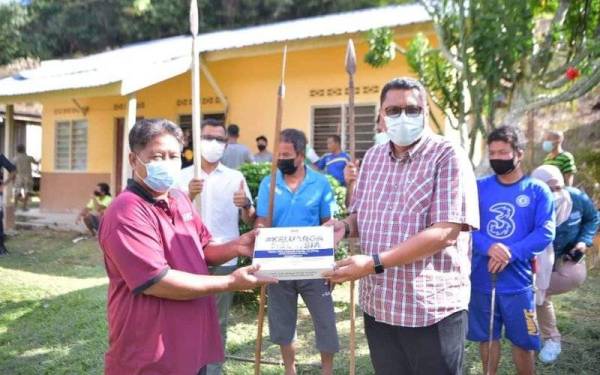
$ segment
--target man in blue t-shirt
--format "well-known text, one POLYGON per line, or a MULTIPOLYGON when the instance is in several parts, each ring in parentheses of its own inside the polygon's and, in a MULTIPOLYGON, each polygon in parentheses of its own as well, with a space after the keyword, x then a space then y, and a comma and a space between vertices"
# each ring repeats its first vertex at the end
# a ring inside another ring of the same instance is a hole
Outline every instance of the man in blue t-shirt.
POLYGON ((351 160, 349 155, 341 150, 341 138, 337 135, 330 135, 327 139, 327 147, 329 152, 321 157, 315 164, 319 169, 334 177, 342 186, 345 186, 344 175, 343 171, 347 163, 351 160))
POLYGON ((478 180, 479 203, 481 223, 479 231, 473 234, 472 271, 471 275, 472 293, 469 308, 469 321, 468 340, 480 342, 480 351, 484 369, 488 369, 488 360, 491 356, 490 374, 496 373, 500 357, 500 330, 505 326, 505 335, 513 345, 513 360, 519 374, 534 374, 535 368, 534 352, 539 349, 540 341, 535 312, 532 263, 536 254, 540 253, 554 240, 555 228, 553 197, 548 187, 540 181, 525 176, 521 166, 524 153, 521 131, 515 127, 503 126, 490 133, 487 141, 491 166, 496 174, 478 180), (492 274, 498 275, 495 284, 497 296, 495 300, 492 351, 489 357, 489 330, 492 281, 492 274))
MULTIPOLYGON (((332 189, 326 177, 305 166, 306 137, 303 132, 295 129, 287 129, 282 131, 279 144, 275 153, 279 170, 276 176, 276 191, 272 227, 318 226, 326 222, 334 215, 337 208, 332 189)), ((322 374, 332 374, 334 353, 339 352, 339 342, 336 328, 334 308, 330 289, 323 279, 299 280, 280 281, 272 287, 268 287, 269 306, 268 311, 268 318, 271 341, 280 346, 286 374, 295 374, 295 350, 294 341, 296 328, 298 295, 301 295, 311 315, 315 329, 316 345, 321 354, 322 374)), ((256 223, 258 227, 267 225, 266 219, 268 215, 269 204, 270 176, 266 176, 260 184, 257 203, 257 218, 256 223)))

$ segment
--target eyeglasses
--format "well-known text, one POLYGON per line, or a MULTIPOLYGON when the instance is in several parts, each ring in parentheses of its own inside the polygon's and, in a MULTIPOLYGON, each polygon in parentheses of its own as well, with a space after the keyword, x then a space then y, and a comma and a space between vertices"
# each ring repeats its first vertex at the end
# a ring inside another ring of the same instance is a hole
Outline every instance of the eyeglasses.
POLYGON ((220 143, 225 143, 227 142, 227 138, 223 137, 208 135, 205 135, 201 136, 201 138, 202 140, 211 141, 215 140, 220 143))
POLYGON ((423 107, 410 105, 405 107, 396 106, 392 106, 385 108, 384 113, 385 111, 386 116, 393 118, 397 118, 404 112, 407 117, 416 117, 423 113, 423 107))

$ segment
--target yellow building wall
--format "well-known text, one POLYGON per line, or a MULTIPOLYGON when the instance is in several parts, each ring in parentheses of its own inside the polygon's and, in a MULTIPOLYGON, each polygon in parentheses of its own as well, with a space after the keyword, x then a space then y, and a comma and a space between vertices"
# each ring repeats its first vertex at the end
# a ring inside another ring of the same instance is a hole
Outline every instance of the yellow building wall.
MULTIPOLYGON (((281 46, 270 46, 264 48, 271 53, 219 59, 217 54, 207 54, 206 64, 229 103, 228 123, 237 123, 241 129, 240 141, 256 152, 254 139, 263 133, 271 140, 274 134, 277 89, 279 84, 281 67, 281 46)), ((286 83, 286 95, 284 103, 283 126, 302 129, 311 140, 311 115, 313 107, 346 104, 348 95, 342 94, 348 83, 344 63, 347 37, 327 38, 327 43, 304 41, 290 44, 287 60, 286 83), (311 43, 322 47, 310 49, 311 43), (310 93, 322 92, 323 96, 310 93)), ((66 173, 113 174, 117 152, 115 144, 116 139, 115 124, 117 118, 125 117, 127 98, 119 96, 76 98, 77 104, 71 99, 54 99, 46 94, 42 102, 44 107, 42 119, 43 131, 42 169, 46 173, 55 172, 54 148, 56 122, 64 120, 88 119, 88 167, 86 171, 66 173), (78 110, 78 106, 87 110, 85 116, 78 110)), ((189 115, 191 111, 190 101, 191 93, 190 74, 186 73, 140 91, 136 93, 138 104, 137 117, 163 117, 177 122, 180 115, 189 115)), ((354 83, 360 91, 355 98, 356 104, 378 104, 380 91, 385 82, 394 77, 415 74, 410 71, 403 56, 398 54, 396 58, 383 68, 375 69, 364 63, 364 56, 368 49, 364 34, 353 36, 356 48, 358 64, 354 83)), ((203 74, 201 80, 202 113, 223 112, 223 105, 215 102, 217 97, 203 74)), ((405 47, 417 31, 423 32, 435 43, 431 25, 420 24, 397 30, 397 44, 405 47)))

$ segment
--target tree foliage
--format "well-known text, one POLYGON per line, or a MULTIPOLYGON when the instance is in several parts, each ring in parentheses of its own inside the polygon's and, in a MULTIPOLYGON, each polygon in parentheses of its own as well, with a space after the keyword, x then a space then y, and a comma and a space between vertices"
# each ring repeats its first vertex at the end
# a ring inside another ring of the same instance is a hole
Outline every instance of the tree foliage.
POLYGON ((15 4, 7 4, 0 7, 0 65, 4 65, 9 63, 15 59, 23 56, 23 52, 25 49, 23 39, 19 30, 27 23, 27 15, 25 10, 21 7, 15 4))
POLYGON ((424 35, 417 35, 404 50, 396 45, 386 30, 373 31, 367 35, 371 48, 367 60, 372 66, 380 66, 379 61, 385 62, 387 58, 382 52, 392 48, 406 55, 408 63, 430 90, 434 102, 456 121, 450 125, 461 131, 461 140, 471 139, 470 155, 473 156, 476 136, 483 135, 500 123, 517 124, 526 113, 547 106, 575 99, 587 93, 600 82, 600 0, 549 0, 545 1, 477 0, 420 0, 432 17, 439 45, 433 47, 424 35))
MULTIPOLYGON (((190 0, 33 0, 25 2, 0 5, 0 49, 2 53, 0 64, 4 64, 18 57, 32 56, 45 59, 97 52, 130 43, 189 33, 188 15, 190 0)), ((200 32, 254 25, 388 4, 405 2, 407 0, 225 0, 221 1, 199 0, 200 32)))

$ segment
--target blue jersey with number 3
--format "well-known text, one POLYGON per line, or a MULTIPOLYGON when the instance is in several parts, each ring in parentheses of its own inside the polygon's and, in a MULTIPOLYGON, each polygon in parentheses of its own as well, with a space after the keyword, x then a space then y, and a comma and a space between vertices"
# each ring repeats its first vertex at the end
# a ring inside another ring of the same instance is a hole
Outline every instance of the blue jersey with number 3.
POLYGON ((471 282, 474 290, 482 292, 491 292, 491 276, 488 270, 488 249, 495 243, 502 243, 509 248, 512 256, 510 262, 504 270, 498 274, 497 283, 497 293, 505 294, 518 293, 531 288, 533 283, 531 262, 535 255, 541 252, 553 241, 555 234, 555 225, 553 196, 548 187, 542 182, 526 176, 514 184, 507 185, 500 183, 498 178, 494 175, 477 180, 481 226, 479 231, 473 233, 473 248, 471 282))

